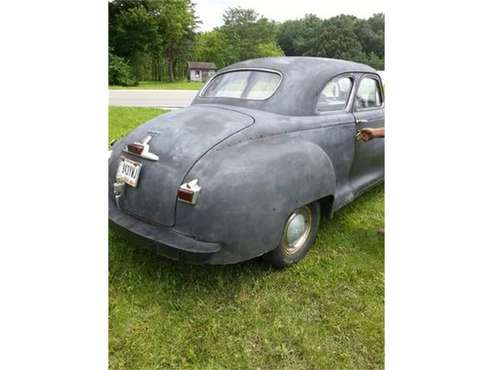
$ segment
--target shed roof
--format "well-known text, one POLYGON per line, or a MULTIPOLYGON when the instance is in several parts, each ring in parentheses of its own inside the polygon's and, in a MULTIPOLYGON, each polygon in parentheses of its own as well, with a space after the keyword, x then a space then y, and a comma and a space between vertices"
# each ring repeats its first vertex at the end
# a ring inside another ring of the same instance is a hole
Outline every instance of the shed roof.
POLYGON ((212 70, 216 70, 217 68, 215 64, 214 63, 204 62, 188 62, 187 64, 189 69, 193 69, 212 70))

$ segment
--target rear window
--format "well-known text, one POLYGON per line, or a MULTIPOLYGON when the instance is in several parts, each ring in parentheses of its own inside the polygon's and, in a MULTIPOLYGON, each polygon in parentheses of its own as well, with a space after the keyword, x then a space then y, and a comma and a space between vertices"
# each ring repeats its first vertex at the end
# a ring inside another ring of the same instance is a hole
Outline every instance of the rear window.
POLYGON ((206 90, 202 94, 203 97, 221 97, 245 99, 263 100, 271 97, 279 85, 281 78, 279 74, 272 72, 249 70, 243 71, 236 71, 224 73, 217 76, 206 86, 206 90))

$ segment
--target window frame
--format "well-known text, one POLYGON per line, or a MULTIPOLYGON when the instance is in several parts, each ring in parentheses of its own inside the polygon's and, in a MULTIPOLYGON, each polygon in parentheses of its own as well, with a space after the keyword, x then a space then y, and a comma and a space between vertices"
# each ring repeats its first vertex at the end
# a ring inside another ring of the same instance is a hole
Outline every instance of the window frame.
POLYGON ((264 101, 270 99, 278 90, 285 76, 279 71, 271 69, 265 68, 236 68, 226 71, 217 73, 213 76, 209 80, 200 91, 198 97, 206 99, 231 99, 243 101, 264 101), (209 86, 211 82, 220 76, 228 73, 241 72, 243 71, 249 71, 256 72, 254 71, 272 73, 276 74, 280 77, 277 85, 271 94, 271 95, 261 99, 257 98, 252 98, 230 97, 224 97, 203 96, 209 86))
POLYGON ((357 80, 353 72, 344 72, 331 78, 324 84, 317 97, 315 104, 315 112, 320 115, 324 115, 344 112, 348 112, 352 101, 353 95, 357 80), (318 109, 318 105, 321 95, 326 87, 331 82, 336 79, 340 79, 342 78, 349 78, 351 81, 351 89, 348 96, 345 106, 341 109, 332 111, 321 111, 318 109))
POLYGON ((363 112, 367 111, 383 109, 385 104, 384 95, 380 76, 376 73, 366 73, 361 75, 358 81, 356 89, 355 89, 353 105, 353 112, 363 112), (360 108, 357 107, 357 96, 359 88, 362 82, 365 78, 372 79, 376 81, 381 103, 380 105, 374 107, 360 108))

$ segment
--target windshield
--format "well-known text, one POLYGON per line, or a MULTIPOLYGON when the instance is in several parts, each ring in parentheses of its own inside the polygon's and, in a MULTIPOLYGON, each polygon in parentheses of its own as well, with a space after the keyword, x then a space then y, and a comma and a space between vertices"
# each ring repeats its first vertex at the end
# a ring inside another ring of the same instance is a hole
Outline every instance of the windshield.
POLYGON ((217 76, 208 84, 202 96, 207 97, 223 97, 261 100, 269 98, 275 91, 280 83, 281 77, 279 74, 271 72, 251 70, 244 71, 236 71, 224 73, 217 76))

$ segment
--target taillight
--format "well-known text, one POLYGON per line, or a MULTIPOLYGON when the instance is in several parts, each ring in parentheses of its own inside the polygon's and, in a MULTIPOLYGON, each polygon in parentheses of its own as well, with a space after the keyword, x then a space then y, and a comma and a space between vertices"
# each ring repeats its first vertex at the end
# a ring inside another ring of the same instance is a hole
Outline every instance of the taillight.
POLYGON ((136 142, 132 144, 128 144, 124 150, 124 151, 129 153, 132 154, 137 155, 143 158, 155 161, 159 161, 159 157, 155 154, 150 152, 149 144, 150 140, 151 142, 152 136, 148 135, 139 142, 136 142))
POLYGON ((139 143, 135 143, 131 144, 128 144, 127 147, 127 151, 134 154, 141 155, 144 149, 144 145, 138 144, 139 143))
POLYGON ((178 188, 177 195, 178 200, 190 204, 196 204, 201 188, 198 184, 198 179, 195 179, 191 181, 183 184, 178 188))

